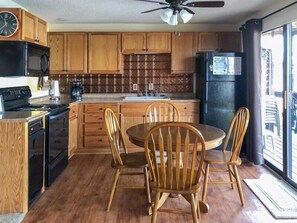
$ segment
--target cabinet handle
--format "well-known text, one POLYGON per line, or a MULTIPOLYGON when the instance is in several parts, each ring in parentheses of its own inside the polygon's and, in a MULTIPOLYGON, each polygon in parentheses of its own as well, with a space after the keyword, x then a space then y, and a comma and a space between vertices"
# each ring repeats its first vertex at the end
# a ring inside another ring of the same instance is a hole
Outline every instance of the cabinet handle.
POLYGON ((98 128, 98 130, 102 130, 102 128, 98 128))
POLYGON ((100 111, 104 109, 103 108, 99 108, 100 111))
POLYGON ((102 139, 98 139, 98 142, 102 142, 103 140, 102 139))

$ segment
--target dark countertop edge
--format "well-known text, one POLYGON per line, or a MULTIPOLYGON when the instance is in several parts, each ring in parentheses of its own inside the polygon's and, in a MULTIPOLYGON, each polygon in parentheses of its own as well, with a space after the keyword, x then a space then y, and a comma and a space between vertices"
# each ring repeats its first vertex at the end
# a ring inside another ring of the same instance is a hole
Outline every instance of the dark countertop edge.
POLYGON ((14 122, 28 122, 33 121, 44 116, 48 114, 48 112, 46 111, 42 111, 34 112, 37 114, 31 113, 33 112, 21 111, 6 111, 5 113, 1 114, 0 115, 0 123, 2 123, 7 122, 5 123, 14 122), (5 117, 1 117, 1 115, 3 116, 5 117))

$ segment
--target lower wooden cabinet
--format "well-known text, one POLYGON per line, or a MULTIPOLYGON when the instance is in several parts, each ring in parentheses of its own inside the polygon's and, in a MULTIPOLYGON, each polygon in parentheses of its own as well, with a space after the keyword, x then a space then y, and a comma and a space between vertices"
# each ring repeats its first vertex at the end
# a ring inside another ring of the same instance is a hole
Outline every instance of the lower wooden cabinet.
MULTIPOLYGON (((110 150, 108 138, 105 132, 104 121, 104 109, 108 107, 112 109, 117 114, 125 142, 130 152, 144 151, 144 149, 135 145, 130 142, 126 132, 128 128, 134 125, 144 123, 145 109, 151 102, 131 102, 124 103, 86 103, 80 104, 78 120, 78 147, 74 152, 78 154, 103 154, 110 153, 110 150)), ((200 103, 198 102, 172 102, 178 109, 180 113, 180 121, 189 122, 199 122, 199 109, 200 103)))
POLYGON ((77 149, 78 141, 78 109, 79 105, 77 104, 75 105, 70 106, 69 119, 69 136, 68 155, 69 160, 73 155, 76 149, 77 149))
POLYGON ((104 108, 111 108, 117 115, 119 111, 118 107, 118 103, 99 103, 101 104, 93 103, 86 103, 81 105, 80 112, 81 112, 79 124, 78 129, 80 137, 78 139, 78 148, 75 153, 86 154, 97 154, 110 153, 110 150, 108 138, 105 132, 104 125, 104 108))
MULTIPOLYGON (((129 138, 126 133, 126 130, 130 127, 134 125, 143 123, 144 122, 146 106, 147 107, 150 103, 122 103, 120 107, 120 113, 121 121, 120 123, 121 127, 127 147, 132 151, 143 151, 143 148, 137 146, 133 144, 129 141, 129 138)), ((199 102, 174 102, 170 101, 177 107, 180 113, 180 121, 187 122, 199 122, 199 118, 200 104, 199 102)))

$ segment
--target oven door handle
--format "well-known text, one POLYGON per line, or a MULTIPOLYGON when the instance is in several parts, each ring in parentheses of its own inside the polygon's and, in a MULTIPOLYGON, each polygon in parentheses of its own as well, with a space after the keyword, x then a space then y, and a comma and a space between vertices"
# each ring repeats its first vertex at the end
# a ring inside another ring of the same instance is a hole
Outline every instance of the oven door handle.
POLYGON ((63 112, 56 115, 49 115, 49 118, 50 120, 58 118, 63 116, 68 113, 69 113, 69 108, 67 108, 67 110, 63 112))

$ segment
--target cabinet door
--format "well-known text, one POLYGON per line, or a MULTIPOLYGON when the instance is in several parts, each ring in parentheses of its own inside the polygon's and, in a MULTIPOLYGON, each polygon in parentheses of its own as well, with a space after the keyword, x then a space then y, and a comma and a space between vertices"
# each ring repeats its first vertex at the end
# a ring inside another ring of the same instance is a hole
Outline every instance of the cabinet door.
POLYGON ((66 71, 70 73, 87 73, 87 34, 85 33, 67 33, 66 36, 66 66, 66 71))
POLYGON ((241 32, 223 32, 219 34, 219 40, 220 50, 223 51, 241 52, 241 32))
POLYGON ((144 118, 146 107, 151 103, 122 103, 120 107, 121 115, 121 123, 120 121, 121 128, 123 135, 124 140, 129 151, 133 150, 134 151, 143 151, 143 148, 135 145, 129 141, 129 138, 126 133, 126 130, 130 127, 134 125, 143 123, 144 122, 144 118))
POLYGON ((147 33, 147 51, 154 52, 159 52, 170 53, 171 51, 171 33, 147 33))
POLYGON ((103 73, 120 73, 121 69, 121 65, 120 38, 121 37, 120 33, 90 33, 89 36, 89 42, 88 40, 89 48, 88 46, 89 52, 88 57, 89 61, 88 65, 89 73, 94 73, 98 74, 103 73))
POLYGON ((122 33, 122 51, 123 53, 140 52, 146 51, 146 33, 141 33, 135 32, 137 33, 122 33))
POLYGON ((194 33, 188 32, 190 33, 180 33, 180 35, 178 35, 172 34, 172 48, 171 61, 171 65, 172 73, 185 73, 183 72, 194 73, 195 71, 195 66, 194 59, 195 61, 196 41, 196 37, 195 33, 194 33))
POLYGON ((58 73, 58 74, 62 73, 66 71, 66 67, 65 60, 66 60, 65 55, 65 51, 64 53, 65 47, 65 34, 63 33, 49 33, 48 36, 48 45, 50 48, 50 73, 53 74, 58 73))
POLYGON ((199 123, 200 111, 200 102, 174 102, 173 104, 175 105, 178 110, 180 114, 180 121, 186 122, 199 123))
POLYGON ((38 18, 37 17, 35 21, 36 23, 36 30, 37 42, 42 45, 46 46, 47 44, 47 23, 44 21, 38 18))
POLYGON ((26 41, 33 42, 35 42, 36 38, 35 27, 35 16, 25 11, 22 11, 22 20, 23 18, 22 27, 22 39, 26 41))
POLYGON ((208 33, 198 33, 197 38, 198 43, 197 46, 197 51, 215 51, 219 50, 219 37, 218 33, 214 32, 210 32, 208 33))

